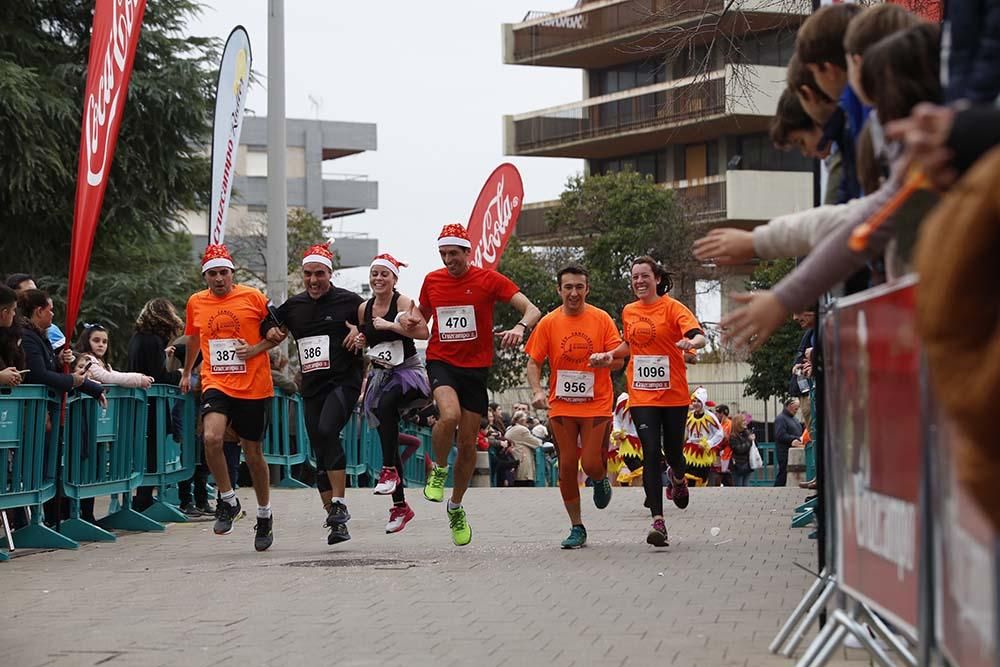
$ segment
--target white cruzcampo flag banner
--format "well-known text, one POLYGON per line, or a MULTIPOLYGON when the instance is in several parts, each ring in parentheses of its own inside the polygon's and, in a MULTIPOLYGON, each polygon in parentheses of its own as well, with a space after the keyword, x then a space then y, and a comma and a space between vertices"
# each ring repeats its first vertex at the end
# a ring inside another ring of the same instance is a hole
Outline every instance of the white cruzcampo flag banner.
POLYGON ((213 131, 212 158, 212 193, 209 226, 209 244, 220 244, 224 242, 225 227, 234 177, 236 159, 249 85, 249 78, 252 65, 252 57, 249 37, 244 27, 238 25, 230 34, 225 45, 219 70, 213 131))

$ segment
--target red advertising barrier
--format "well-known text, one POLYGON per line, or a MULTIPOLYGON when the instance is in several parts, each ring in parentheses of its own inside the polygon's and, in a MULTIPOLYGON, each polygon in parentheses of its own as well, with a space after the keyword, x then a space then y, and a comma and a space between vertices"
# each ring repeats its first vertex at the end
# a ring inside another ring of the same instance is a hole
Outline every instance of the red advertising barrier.
POLYGON ((920 533, 924 519, 918 513, 923 463, 923 421, 920 415, 920 354, 914 322, 915 278, 888 287, 878 288, 838 301, 828 324, 828 375, 828 430, 836 492, 837 570, 840 588, 865 603, 912 637, 917 637, 919 610, 920 533))
POLYGON ((511 163, 503 163, 494 170, 488 178, 479 195, 469 220, 467 228, 472 248, 472 265, 485 269, 496 270, 503 252, 513 232, 523 204, 523 184, 518 170, 511 163))
POLYGON ((996 635, 998 624, 997 535, 978 507, 958 483, 955 467, 952 463, 956 449, 962 446, 962 435, 940 416, 935 457, 934 532, 936 597, 935 633, 939 649, 951 664, 963 667, 997 667, 1000 663, 1000 653, 996 635))

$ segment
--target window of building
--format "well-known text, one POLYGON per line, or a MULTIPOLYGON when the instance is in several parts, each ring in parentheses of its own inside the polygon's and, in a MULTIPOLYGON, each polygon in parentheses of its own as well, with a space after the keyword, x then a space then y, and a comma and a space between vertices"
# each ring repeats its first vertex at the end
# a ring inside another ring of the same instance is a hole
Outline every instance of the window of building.
POLYGON ((267 151, 263 150, 248 149, 246 155, 246 176, 251 177, 267 177, 267 151))
POLYGON ((770 66, 785 66, 794 52, 795 32, 787 29, 780 29, 765 32, 749 34, 737 42, 731 47, 727 47, 727 61, 733 63, 752 64, 770 66))
POLYGON ((727 160, 733 169, 771 171, 813 171, 813 160, 805 158, 797 151, 783 151, 774 147, 765 133, 745 135, 736 135, 727 137, 727 160))
POLYGON ((591 160, 590 165, 591 173, 604 174, 626 171, 635 171, 645 176, 650 176, 658 183, 666 181, 666 167, 667 151, 661 151, 601 160, 591 160))
POLYGON ((602 70, 594 70, 590 72, 590 95, 593 97, 650 85, 668 80, 668 69, 660 59, 645 59, 640 61, 625 64, 602 70))

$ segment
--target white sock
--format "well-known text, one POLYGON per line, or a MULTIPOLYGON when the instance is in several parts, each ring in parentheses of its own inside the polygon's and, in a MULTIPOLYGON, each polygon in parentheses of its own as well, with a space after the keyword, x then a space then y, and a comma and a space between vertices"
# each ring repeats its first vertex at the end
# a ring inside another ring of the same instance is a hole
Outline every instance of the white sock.
POLYGON ((462 507, 461 503, 457 504, 454 503, 449 499, 447 503, 447 509, 453 511, 462 507))
POLYGON ((338 503, 345 504, 344 501, 345 499, 342 497, 332 497, 331 500, 331 504, 338 503))
POLYGON ((269 505, 265 506, 258 506, 257 511, 257 518, 271 518, 272 514, 271 507, 272 506, 269 505))
POLYGON ((233 507, 237 507, 238 501, 235 490, 230 490, 229 492, 225 492, 221 494, 221 499, 229 504, 233 507))

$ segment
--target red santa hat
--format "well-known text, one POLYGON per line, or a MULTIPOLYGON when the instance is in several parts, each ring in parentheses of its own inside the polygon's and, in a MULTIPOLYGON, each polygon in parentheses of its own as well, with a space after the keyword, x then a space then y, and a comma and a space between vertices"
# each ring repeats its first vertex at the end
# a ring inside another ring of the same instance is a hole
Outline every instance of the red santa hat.
POLYGON ((332 271, 333 267, 333 254, 329 248, 332 241, 321 244, 317 244, 312 246, 306 250, 303 256, 302 265, 315 262, 323 264, 332 271))
POLYGON ((393 257, 392 254, 384 253, 375 257, 371 263, 371 267, 380 266, 387 268, 398 278, 400 268, 408 266, 408 264, 393 257))
POLYGON ((439 247, 450 245, 460 246, 461 247, 471 249, 471 242, 467 232, 464 226, 456 223, 448 224, 443 227, 438 239, 438 243, 439 247))
POLYGON ((215 268, 224 268, 235 269, 230 253, 224 244, 210 244, 206 247, 202 262, 202 273, 215 268))

